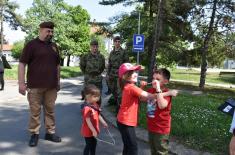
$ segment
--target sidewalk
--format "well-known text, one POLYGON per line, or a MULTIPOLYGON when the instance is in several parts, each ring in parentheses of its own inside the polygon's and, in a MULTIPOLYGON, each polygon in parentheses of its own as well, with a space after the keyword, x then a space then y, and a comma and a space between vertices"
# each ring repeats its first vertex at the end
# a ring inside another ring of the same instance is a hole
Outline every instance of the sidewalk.
POLYGON ((24 96, 19 94, 18 91, 19 90, 15 88, 18 88, 18 85, 16 80, 5 80, 5 87, 3 91, 0 91, 0 103, 8 102, 12 101, 17 100, 24 97, 24 96))

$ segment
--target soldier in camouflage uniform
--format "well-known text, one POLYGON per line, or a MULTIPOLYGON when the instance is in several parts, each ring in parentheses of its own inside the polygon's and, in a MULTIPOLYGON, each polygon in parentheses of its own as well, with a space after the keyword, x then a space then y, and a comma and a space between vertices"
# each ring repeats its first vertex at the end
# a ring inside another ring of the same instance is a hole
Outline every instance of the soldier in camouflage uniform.
POLYGON ((121 44, 121 38, 118 36, 116 36, 113 41, 114 41, 114 48, 111 52, 109 56, 108 63, 107 77, 108 81, 109 88, 111 89, 111 93, 113 94, 116 105, 119 106, 119 102, 121 97, 121 94, 118 83, 118 71, 119 67, 122 63, 129 62, 129 58, 127 52, 120 46, 121 44))
MULTIPOLYGON (((84 87, 88 84, 93 84, 99 88, 102 93, 102 77, 101 73, 104 71, 105 67, 105 59, 103 55, 98 51, 98 43, 96 40, 92 40, 90 44, 90 52, 82 56, 80 60, 80 68, 82 72, 84 75, 84 87)), ((99 104, 101 104, 101 99, 100 102, 99 104)), ((83 96, 83 93, 82 94, 83 96)))

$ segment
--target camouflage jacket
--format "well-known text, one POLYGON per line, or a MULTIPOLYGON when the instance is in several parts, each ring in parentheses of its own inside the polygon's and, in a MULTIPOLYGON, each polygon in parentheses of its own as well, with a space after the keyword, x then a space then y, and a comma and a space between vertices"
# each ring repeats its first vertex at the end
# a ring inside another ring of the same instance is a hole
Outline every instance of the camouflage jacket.
POLYGON ((117 78, 118 76, 118 70, 121 64, 126 62, 130 62, 129 61, 128 53, 123 49, 121 47, 118 51, 112 50, 109 56, 108 63, 108 69, 107 73, 109 77, 112 77, 117 78))
POLYGON ((83 73, 84 74, 90 76, 97 76, 99 75, 104 71, 105 67, 105 59, 103 55, 99 53, 95 55, 90 52, 84 55, 80 58, 80 68, 83 73))

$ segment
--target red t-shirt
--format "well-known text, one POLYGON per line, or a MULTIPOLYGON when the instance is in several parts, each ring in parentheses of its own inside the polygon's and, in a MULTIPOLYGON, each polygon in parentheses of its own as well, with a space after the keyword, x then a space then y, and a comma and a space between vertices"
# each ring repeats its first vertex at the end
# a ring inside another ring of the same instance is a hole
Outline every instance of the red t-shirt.
MULTIPOLYGON (((87 137, 93 137, 92 132, 88 126, 86 120, 86 118, 90 118, 92 124, 96 130, 98 135, 100 131, 99 126, 99 112, 96 110, 88 106, 84 106, 84 108, 82 110, 82 116, 83 120, 82 124, 81 131, 82 136, 87 137)), ((97 107, 99 110, 99 108, 98 104, 93 104, 93 106, 97 107)))
MULTIPOLYGON (((148 130, 155 133, 164 134, 168 134, 170 133, 171 123, 171 117, 170 113, 171 109, 171 96, 167 96, 163 98, 168 101, 168 104, 166 108, 162 109, 158 108, 156 105, 155 116, 156 117, 152 118, 147 115, 147 124, 148 130)), ((151 88, 146 91, 153 94, 156 93, 156 89, 155 88, 151 88)), ((169 91, 168 89, 164 89, 163 92, 165 92, 169 91)))
POLYGON ((131 126, 137 126, 137 119, 139 103, 139 98, 143 90, 138 87, 134 84, 126 84, 123 89, 122 94, 122 99, 119 111, 117 117, 118 122, 119 122, 126 125, 131 126))

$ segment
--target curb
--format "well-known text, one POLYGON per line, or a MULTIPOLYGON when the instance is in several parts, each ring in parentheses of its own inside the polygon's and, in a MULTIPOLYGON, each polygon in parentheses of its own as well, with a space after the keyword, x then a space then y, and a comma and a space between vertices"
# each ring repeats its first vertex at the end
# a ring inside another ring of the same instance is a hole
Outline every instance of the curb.
MULTIPOLYGON (((235 88, 235 85, 229 84, 221 84, 206 82, 205 85, 218 87, 225 88, 235 88)), ((199 84, 199 82, 192 81, 184 80, 171 79, 170 81, 175 82, 188 83, 195 84, 199 84)), ((146 80, 148 78, 145 76, 139 76, 140 79, 146 80)))
MULTIPOLYGON (((206 152, 197 151, 187 148, 181 144, 180 144, 177 142, 170 140, 170 146, 169 150, 170 154, 183 155, 211 155, 210 153, 206 152)), ((103 113, 102 114, 108 122, 112 124, 116 129, 117 127, 116 123, 116 119, 115 115, 108 110, 108 101, 111 95, 109 96, 102 96, 102 109, 103 113)), ((138 139, 144 142, 148 143, 148 131, 145 129, 138 127, 135 128, 137 139, 138 139)))

